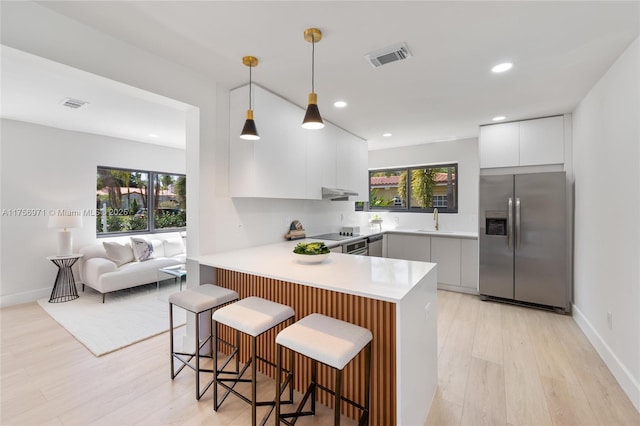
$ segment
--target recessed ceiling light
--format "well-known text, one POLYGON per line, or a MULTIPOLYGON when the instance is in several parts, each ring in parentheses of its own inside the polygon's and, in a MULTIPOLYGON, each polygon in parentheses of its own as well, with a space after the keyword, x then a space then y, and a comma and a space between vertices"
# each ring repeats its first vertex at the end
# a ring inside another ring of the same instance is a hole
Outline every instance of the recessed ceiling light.
POLYGON ((158 136, 158 135, 154 133, 150 133, 149 135, 148 133, 148 137, 153 138, 157 138, 158 136))
POLYGON ((495 73, 501 73, 506 71, 512 68, 513 64, 508 62, 504 63, 502 63, 494 66, 491 70, 495 73))
POLYGON ((384 132, 383 137, 391 137, 392 135, 392 133, 385 133, 384 132))
POLYGON ((337 101, 332 105, 337 108, 343 108, 347 106, 347 102, 343 101, 337 101))
POLYGON ((506 119, 506 117, 504 116, 497 116, 491 119, 494 121, 501 121, 506 119))

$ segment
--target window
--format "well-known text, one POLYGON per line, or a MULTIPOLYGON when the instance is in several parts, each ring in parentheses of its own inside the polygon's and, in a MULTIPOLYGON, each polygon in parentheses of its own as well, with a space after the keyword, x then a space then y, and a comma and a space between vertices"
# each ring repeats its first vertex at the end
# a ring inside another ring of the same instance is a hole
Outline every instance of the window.
POLYGON ((97 171, 96 212, 96 235, 109 235, 116 234, 184 230, 186 226, 186 176, 178 174, 170 174, 157 172, 98 167, 97 171))
POLYGON ((369 171, 369 209, 375 210, 422 212, 433 212, 434 207, 444 213, 457 213, 458 209, 457 200, 457 179, 458 175, 457 164, 446 164, 444 165, 430 165, 369 171))

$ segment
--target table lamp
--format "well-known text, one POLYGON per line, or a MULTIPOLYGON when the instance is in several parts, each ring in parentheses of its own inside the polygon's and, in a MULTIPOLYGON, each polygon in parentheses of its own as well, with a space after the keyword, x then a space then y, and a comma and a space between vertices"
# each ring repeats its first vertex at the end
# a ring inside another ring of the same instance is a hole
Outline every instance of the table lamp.
POLYGON ((50 216, 48 226, 50 228, 60 228, 58 244, 58 256, 67 256, 72 254, 72 237, 70 228, 77 228, 82 226, 82 217, 78 215, 57 215, 55 216, 50 216))

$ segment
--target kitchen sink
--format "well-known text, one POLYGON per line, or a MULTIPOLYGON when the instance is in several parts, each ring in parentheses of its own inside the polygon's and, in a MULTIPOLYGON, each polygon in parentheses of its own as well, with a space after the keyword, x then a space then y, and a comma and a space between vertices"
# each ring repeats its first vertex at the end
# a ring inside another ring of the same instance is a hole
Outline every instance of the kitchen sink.
POLYGON ((453 231, 445 231, 430 229, 418 229, 417 232, 432 233, 437 233, 444 234, 453 233, 453 231))

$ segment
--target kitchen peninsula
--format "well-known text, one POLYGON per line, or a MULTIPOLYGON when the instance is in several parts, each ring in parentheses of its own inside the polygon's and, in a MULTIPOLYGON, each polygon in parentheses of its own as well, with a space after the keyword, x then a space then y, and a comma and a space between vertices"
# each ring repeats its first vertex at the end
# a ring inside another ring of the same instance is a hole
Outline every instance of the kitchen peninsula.
MULTIPOLYGON (((215 276, 215 284, 238 291, 240 297, 257 296, 292 306, 296 313, 296 320, 315 312, 324 314, 368 328, 373 334, 370 425, 393 425, 424 424, 437 384, 437 292, 436 265, 431 263, 333 253, 323 262, 318 264, 301 264, 292 252, 297 242, 293 241, 198 257, 202 276, 215 276)), ((359 356, 345 370, 343 396, 358 402, 362 401, 364 381, 364 358, 359 356)), ((297 358, 295 388, 302 392, 309 380, 310 365, 297 358)), ((275 332, 270 332, 259 343, 262 353, 275 354, 275 332)), ((327 384, 331 380, 328 369, 321 368, 318 376, 321 383, 327 384)), ((317 401, 330 406, 332 398, 320 391, 317 401)), ((357 414, 353 408, 343 403, 343 413, 355 419, 357 414)), ((273 368, 263 368, 262 372, 274 378, 273 368)))

